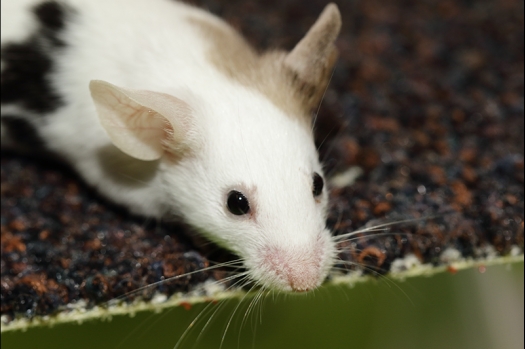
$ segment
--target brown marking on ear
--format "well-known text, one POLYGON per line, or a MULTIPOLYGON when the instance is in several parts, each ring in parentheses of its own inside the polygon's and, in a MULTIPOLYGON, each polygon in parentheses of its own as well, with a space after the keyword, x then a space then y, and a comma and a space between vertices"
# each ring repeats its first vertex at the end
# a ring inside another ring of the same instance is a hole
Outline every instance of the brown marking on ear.
POLYGON ((317 20, 304 37, 287 56, 285 60, 285 64, 297 73, 302 80, 316 83, 325 79, 330 72, 337 57, 337 50, 334 43, 339 33, 341 26, 341 18, 337 5, 332 3, 327 5, 317 20))
MULTIPOLYGON (((306 126, 310 127, 312 110, 317 108, 328 84, 333 66, 337 57, 337 50, 333 44, 333 39, 330 43, 330 50, 323 49, 329 53, 327 57, 310 52, 314 57, 313 62, 318 72, 315 79, 304 75, 304 70, 297 70, 293 64, 286 63, 294 58, 286 52, 275 50, 260 54, 245 41, 243 37, 225 23, 220 21, 206 21, 200 18, 190 17, 189 22, 196 26, 211 45, 208 57, 211 63, 227 76, 245 86, 256 90, 267 97, 271 102, 290 116, 303 121, 306 126)), ((333 28, 332 35, 325 36, 327 40, 333 37, 333 28)), ((319 19, 309 33, 318 25, 319 19)), ((340 24, 334 24, 338 29, 340 24)), ((319 45, 325 47, 326 43, 319 45)), ((337 6, 335 10, 338 14, 337 6)), ((327 12, 326 8, 323 14, 327 12)))

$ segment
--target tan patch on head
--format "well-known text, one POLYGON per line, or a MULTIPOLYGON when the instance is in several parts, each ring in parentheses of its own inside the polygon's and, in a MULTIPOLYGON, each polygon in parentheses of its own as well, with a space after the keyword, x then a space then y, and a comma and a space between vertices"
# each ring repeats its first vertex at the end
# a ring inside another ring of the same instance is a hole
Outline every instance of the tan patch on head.
POLYGON ((208 59, 222 73, 245 86, 256 90, 264 95, 287 114, 293 116, 299 116, 307 121, 307 110, 301 100, 297 95, 294 90, 290 72, 282 64, 287 53, 277 51, 261 55, 254 50, 241 36, 226 24, 208 22, 201 19, 190 18, 190 22, 197 26, 203 35, 207 38, 211 45, 208 54, 208 59))
POLYGON ((280 51, 271 51, 261 54, 257 52, 233 29, 225 23, 208 21, 198 18, 190 18, 189 21, 196 26, 211 45, 208 57, 211 63, 221 72, 230 78, 249 88, 253 88, 265 96, 275 105, 291 117, 295 117, 304 122, 308 128, 311 124, 311 111, 316 108, 321 99, 329 80, 332 67, 338 52, 332 52, 330 59, 332 63, 329 70, 325 72, 319 81, 314 84, 300 79, 298 74, 284 63, 288 52, 280 51))

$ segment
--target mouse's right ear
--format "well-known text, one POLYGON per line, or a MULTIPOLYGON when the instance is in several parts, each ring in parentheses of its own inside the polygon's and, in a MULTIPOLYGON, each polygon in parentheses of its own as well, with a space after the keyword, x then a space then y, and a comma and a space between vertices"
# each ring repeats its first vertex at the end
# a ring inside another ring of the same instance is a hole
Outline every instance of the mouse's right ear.
POLYGON ((101 124, 106 131, 114 145, 125 153, 135 158, 147 161, 156 160, 162 157, 165 152, 169 152, 177 157, 181 157, 195 146, 196 138, 194 112, 188 103, 176 97, 163 93, 144 90, 134 90, 122 88, 100 80, 91 80, 89 86, 91 93, 101 124))
POLYGON ((328 84, 338 55, 338 51, 334 43, 340 31, 342 25, 340 12, 336 4, 330 3, 324 9, 317 20, 304 37, 285 58, 284 63, 286 67, 296 74, 297 78, 296 84, 299 91, 306 90, 313 86, 313 90, 305 93, 306 100, 304 102, 311 108, 317 108, 320 102, 328 84))

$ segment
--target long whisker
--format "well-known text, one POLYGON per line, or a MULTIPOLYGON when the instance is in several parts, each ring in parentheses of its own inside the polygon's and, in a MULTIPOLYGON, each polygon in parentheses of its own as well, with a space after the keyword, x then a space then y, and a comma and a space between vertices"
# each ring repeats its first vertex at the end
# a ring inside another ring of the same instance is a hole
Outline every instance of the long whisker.
MULTIPOLYGON (((257 295, 254 297, 253 298, 245 312, 240 328, 242 329, 246 321, 249 314, 253 309, 254 305, 257 304, 257 301, 261 296, 264 292, 264 290, 260 289, 262 290, 258 290, 257 295)), ((239 332, 239 338, 240 336, 240 330, 239 332)))
MULTIPOLYGON (((349 261, 345 261, 341 260, 344 264, 354 265, 359 267, 364 268, 373 273, 377 276, 381 278, 386 281, 388 285, 394 285, 398 290, 402 292, 404 296, 408 299, 413 306, 415 306, 413 302, 405 291, 396 283, 385 275, 382 274, 377 271, 373 267, 360 263, 353 262, 349 261)), ((379 268, 375 268, 380 270, 382 270, 379 268)))
MULTIPOLYGON (((388 231, 391 229, 386 227, 384 228, 372 228, 368 229, 365 231, 353 231, 349 233, 335 236, 334 235, 333 240, 337 240, 334 238, 338 238, 341 236, 346 238, 355 234, 359 234, 364 232, 368 232, 368 233, 372 232, 372 233, 388 231)), ((372 234, 370 235, 374 236, 377 234, 372 234)))
POLYGON ((368 227, 354 231, 349 233, 336 236, 332 237, 332 239, 337 241, 338 240, 355 235, 361 233, 372 231, 376 229, 390 226, 404 223, 408 223, 427 220, 437 218, 443 216, 441 215, 435 215, 431 216, 428 216, 417 218, 408 219, 397 221, 381 224, 370 227, 368 227))
POLYGON ((269 294, 271 291, 269 290, 265 290, 264 294, 261 301, 260 301, 258 310, 259 316, 258 315, 259 321, 259 323, 262 324, 262 318, 263 314, 264 303, 267 299, 269 294))
MULTIPOLYGON (((408 232, 385 232, 383 233, 376 233, 369 235, 352 237, 348 239, 337 241, 338 244, 342 243, 349 242, 361 239, 369 239, 384 236, 398 235, 403 236, 417 236, 423 238, 428 238, 428 237, 421 234, 417 234, 408 232)), ((343 250, 338 250, 338 252, 345 251, 343 250)))
MULTIPOLYGON (((199 342, 206 329, 211 322, 212 320, 218 312, 218 308, 208 319, 207 321, 201 330, 195 342, 195 345, 199 342)), ((247 285, 250 281, 247 276, 248 272, 244 273, 243 272, 243 277, 228 288, 229 289, 236 287, 241 283, 243 283, 244 284, 238 287, 241 288, 241 289, 247 285), (247 281, 249 282, 244 282, 247 281)), ((224 301, 221 305, 225 303, 224 301)))
POLYGON ((215 265, 221 264, 224 267, 238 268, 243 266, 242 261, 243 261, 242 259, 238 259, 230 261, 224 262, 219 262, 212 260, 208 259, 209 262, 215 265))
POLYGON ((129 296, 137 294, 143 291, 163 284, 168 282, 195 274, 215 269, 226 266, 230 266, 241 261, 240 259, 234 261, 222 263, 201 269, 186 273, 178 275, 162 280, 161 280, 139 288, 112 299, 105 303, 106 305, 110 305, 115 303, 120 300, 124 299, 129 296))
MULTIPOLYGON (((185 338, 189 333, 190 331, 196 324, 205 313, 207 313, 209 307, 216 303, 210 302, 192 321, 188 326, 183 333, 179 338, 173 349, 177 349, 183 342, 185 338)), ((211 320, 217 313, 226 302, 221 302, 218 307, 211 316, 206 323, 196 340, 196 344, 200 339, 202 335, 204 330, 208 325, 211 321, 211 320)), ((227 288, 227 290, 234 287, 245 279, 247 272, 239 275, 235 275, 229 278, 232 279, 236 277, 242 278, 232 285, 227 288)), ((224 279, 220 281, 222 282, 224 280, 224 279)))
POLYGON ((239 302, 237 306, 235 308, 227 323, 225 330, 220 343, 219 349, 221 349, 223 345, 227 332, 231 324, 233 318, 238 309, 246 297, 257 285, 258 284, 254 284, 250 289, 242 298, 239 302))
POLYGON ((128 339, 144 326, 147 324, 149 325, 142 331, 142 336, 141 334, 139 338, 143 336, 146 333, 156 324, 174 309, 175 308, 171 308, 163 314, 159 316, 156 316, 159 314, 154 313, 150 314, 146 319, 142 320, 140 324, 136 325, 133 330, 134 331, 129 331, 129 332, 120 342, 115 348, 116 349, 120 348, 128 339), (153 322, 149 323, 149 322, 153 317, 157 317, 156 318, 153 322))
MULTIPOLYGON (((318 147, 317 145, 317 147, 318 152, 322 146, 323 146, 325 142, 330 136, 330 135, 332 132, 337 126, 333 126, 330 130, 325 136, 321 142, 320 142, 318 147)), ((335 136, 333 136, 334 138, 338 136, 341 132, 342 133, 343 128, 341 128, 335 136)))
MULTIPOLYGON (((220 302, 217 307, 213 310, 212 314, 208 317, 208 319, 202 329, 201 329, 199 334, 192 347, 193 349, 197 346, 200 341, 202 336, 205 332, 208 326, 212 321, 215 316, 221 311, 223 310, 226 303, 227 302, 220 302)), ((183 339, 182 336, 181 339, 183 339)), ((208 309, 203 309, 206 310, 208 309)))
MULTIPOLYGON (((140 325, 139 325, 124 338, 116 348, 120 348, 133 334, 148 322, 151 318, 157 316, 154 322, 149 324, 147 328, 146 328, 141 332, 146 333, 157 323, 170 313, 170 312, 176 308, 170 308, 158 317, 157 314, 152 314, 146 319, 142 321, 140 325)), ((236 278, 245 277, 249 272, 245 272, 243 273, 227 277, 217 281, 217 284, 225 283, 236 278)), ((235 284, 228 287, 227 290, 235 286, 235 284)))
POLYGON ((262 311, 264 304, 263 304, 266 299, 268 294, 269 294, 270 290, 260 289, 261 295, 256 303, 255 311, 256 311, 254 318, 253 316, 252 329, 253 334, 252 343, 252 348, 256 347, 255 346, 255 342, 257 327, 257 319, 259 319, 259 324, 262 324, 262 311))
POLYGON ((243 327, 244 327, 246 320, 252 306, 256 303, 259 296, 262 291, 260 290, 258 290, 256 296, 252 298, 245 312, 239 328, 237 340, 237 347, 241 348, 240 347, 240 340, 242 332, 243 327))
MULTIPOLYGON (((189 332, 198 321, 207 311, 209 307, 215 304, 216 303, 210 302, 205 307, 192 321, 187 327, 183 333, 179 338, 173 349, 177 349, 184 339, 189 332)), ((215 310, 218 311, 218 310, 219 309, 215 310)))
POLYGON ((335 70, 335 65, 332 69, 331 75, 327 85, 326 86, 323 92, 323 94, 319 103, 315 114, 314 119, 312 123, 312 131, 314 130, 317 119, 322 103, 323 102, 327 91, 329 87, 331 81, 333 77, 335 70))

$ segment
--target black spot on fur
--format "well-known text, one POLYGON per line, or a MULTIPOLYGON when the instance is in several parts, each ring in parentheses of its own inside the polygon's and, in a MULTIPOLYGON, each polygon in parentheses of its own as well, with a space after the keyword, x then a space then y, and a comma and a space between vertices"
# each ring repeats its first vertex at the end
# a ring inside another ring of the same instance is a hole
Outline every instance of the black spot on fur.
POLYGON ((45 144, 34 127, 27 121, 21 118, 14 116, 9 115, 5 116, 2 116, 2 127, 7 128, 7 133, 10 139, 14 142, 16 147, 21 147, 31 149, 42 149, 45 144))
POLYGON ((60 47, 64 45, 63 41, 59 39, 58 35, 60 31, 64 29, 67 10, 64 5, 54 1, 48 1, 41 3, 34 7, 33 11, 41 25, 42 35, 46 36, 54 46, 60 47))
POLYGON ((61 4, 60 4, 55 1, 49 1, 37 5, 34 9, 34 12, 39 20, 43 27, 53 31, 58 31, 64 28, 65 22, 64 20, 65 12, 61 4))
POLYGON ((23 44, 8 44, 2 50, 2 58, 6 67, 1 77, 1 100, 2 104, 15 103, 28 110, 40 113, 52 112, 58 108, 61 104, 60 98, 57 93, 53 91, 47 80, 47 75, 50 71, 52 67, 52 60, 39 48, 36 40, 32 40, 23 44))
POLYGON ((70 8, 55 1, 46 1, 34 6, 33 12, 39 25, 36 32, 25 42, 2 43, 2 61, 5 66, 1 78, 1 104, 15 103, 30 111, 43 114, 52 112, 58 109, 62 104, 61 98, 52 87, 49 82, 49 75, 54 68, 53 56, 59 50, 66 46, 59 36, 66 26, 66 16, 73 12, 70 8))

